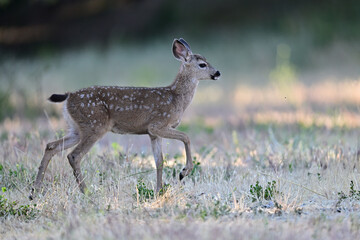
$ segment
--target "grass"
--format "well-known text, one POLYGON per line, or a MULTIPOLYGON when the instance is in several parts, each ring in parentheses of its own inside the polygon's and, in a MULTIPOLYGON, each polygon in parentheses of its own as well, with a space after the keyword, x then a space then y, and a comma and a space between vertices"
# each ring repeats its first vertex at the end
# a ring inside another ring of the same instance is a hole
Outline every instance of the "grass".
MULTIPOLYGON (((1 132, 7 132, 7 137, 1 139, 0 178, 1 187, 5 188, 2 199, 21 207, 30 208, 31 213, 27 219, 17 214, 7 214, 0 217, 2 227, 0 233, 2 239, 89 239, 147 238, 154 239, 178 239, 186 237, 205 239, 236 239, 240 231, 245 238, 256 239, 288 238, 305 239, 331 239, 339 237, 356 238, 360 236, 359 200, 359 166, 357 137, 360 133, 357 128, 346 129, 321 127, 303 128, 292 125, 269 125, 260 128, 255 124, 230 128, 225 123, 215 127, 213 132, 208 132, 202 125, 199 131, 189 132, 193 143, 194 170, 181 185, 177 179, 184 162, 184 153, 181 144, 164 144, 166 158, 164 180, 168 187, 161 195, 154 195, 156 174, 149 145, 141 154, 136 150, 125 150, 109 136, 105 137, 113 144, 101 142, 95 146, 85 158, 82 165, 90 191, 89 195, 83 195, 79 191, 64 153, 54 157, 49 166, 44 182, 44 192, 32 203, 27 198, 31 183, 34 179, 46 142, 56 137, 57 133, 50 126, 50 122, 60 130, 64 122, 52 119, 47 123, 40 119, 30 125, 24 119, 1 124, 1 132)), ((184 122, 192 129, 197 128, 198 122, 189 120, 184 122)), ((119 136, 120 142, 129 137, 119 136)))

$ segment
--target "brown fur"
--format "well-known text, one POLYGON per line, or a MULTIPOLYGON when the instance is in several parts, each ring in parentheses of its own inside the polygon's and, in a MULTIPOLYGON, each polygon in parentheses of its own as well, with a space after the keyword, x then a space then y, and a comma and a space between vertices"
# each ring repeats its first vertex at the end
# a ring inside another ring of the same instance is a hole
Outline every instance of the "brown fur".
POLYGON ((161 143, 163 138, 177 139, 185 143, 186 157, 186 165, 180 174, 180 180, 191 172, 193 166, 190 148, 190 141, 187 135, 175 129, 179 125, 184 112, 191 102, 196 90, 199 80, 212 78, 216 79, 221 75, 202 56, 192 54, 191 50, 183 39, 175 40, 173 44, 173 55, 183 63, 173 83, 166 87, 149 88, 133 87, 113 87, 95 86, 68 93, 64 108, 64 115, 69 126, 69 134, 64 138, 48 144, 46 148, 30 198, 32 199, 34 191, 39 190, 49 161, 54 155, 62 150, 76 146, 68 156, 68 160, 74 171, 74 175, 82 192, 85 192, 86 188, 80 169, 80 162, 82 158, 98 140, 108 131, 121 134, 149 134, 157 170, 157 192, 162 188, 162 176, 163 160, 161 143), (199 64, 207 64, 201 68, 199 64))

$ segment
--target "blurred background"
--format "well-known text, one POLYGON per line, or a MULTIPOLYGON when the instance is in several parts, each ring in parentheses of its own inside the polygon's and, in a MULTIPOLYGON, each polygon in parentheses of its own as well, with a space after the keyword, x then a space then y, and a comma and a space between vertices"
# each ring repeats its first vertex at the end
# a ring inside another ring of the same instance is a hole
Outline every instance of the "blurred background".
POLYGON ((60 112, 58 105, 47 103, 46 98, 53 93, 61 93, 93 85, 161 86, 172 83, 180 64, 172 56, 171 45, 174 38, 183 37, 190 45, 193 51, 206 57, 210 63, 223 73, 220 81, 201 82, 193 104, 184 118, 191 116, 210 124, 229 124, 239 127, 252 123, 259 124, 295 124, 303 126, 348 127, 358 127, 360 123, 359 111, 360 95, 359 77, 360 73, 360 2, 353 0, 342 1, 338 0, 299 1, 271 0, 201 0, 195 1, 129 0, 0 0, 0 121, 17 118, 29 120, 43 118, 47 115, 57 117, 60 112))

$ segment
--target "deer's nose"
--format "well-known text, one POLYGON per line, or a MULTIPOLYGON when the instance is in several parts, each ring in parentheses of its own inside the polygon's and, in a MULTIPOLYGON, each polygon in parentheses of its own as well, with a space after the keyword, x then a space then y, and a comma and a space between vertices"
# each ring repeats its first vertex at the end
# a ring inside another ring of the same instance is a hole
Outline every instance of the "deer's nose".
POLYGON ((219 71, 217 71, 212 75, 210 76, 212 80, 218 80, 220 76, 221 75, 219 71))

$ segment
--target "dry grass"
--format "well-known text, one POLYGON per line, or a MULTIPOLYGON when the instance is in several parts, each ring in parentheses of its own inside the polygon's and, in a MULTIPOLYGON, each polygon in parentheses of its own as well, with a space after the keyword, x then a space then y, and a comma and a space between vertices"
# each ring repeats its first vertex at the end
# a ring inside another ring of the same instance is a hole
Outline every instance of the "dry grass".
MULTIPOLYGON (((211 108, 203 106, 201 89, 192 109, 186 117, 181 129, 189 132, 193 145, 194 157, 199 164, 193 175, 186 178, 183 185, 178 182, 177 177, 184 163, 184 154, 182 144, 167 140, 164 147, 166 160, 164 172, 164 181, 172 186, 163 195, 143 201, 136 188, 138 182, 143 180, 148 190, 154 189, 155 177, 154 164, 147 138, 109 135, 94 147, 81 164, 91 193, 85 196, 80 194, 64 152, 54 157, 49 166, 44 182, 44 192, 35 200, 37 212, 35 218, 27 219, 17 216, 1 217, 0 239, 240 239, 356 239, 360 237, 359 199, 350 196, 350 182, 354 180, 354 190, 360 190, 359 157, 359 112, 356 107, 360 101, 359 96, 350 94, 360 88, 358 81, 340 83, 324 83, 308 87, 297 85, 288 90, 288 101, 284 100, 281 90, 273 86, 258 89, 242 86, 226 96, 218 93, 225 105, 228 100, 234 103, 229 109, 224 109, 219 103, 211 108), (257 182, 265 188, 267 182, 276 181, 276 190, 270 199, 254 200, 249 188, 257 182), (191 117, 197 111, 206 118, 191 117), (348 197, 340 201, 339 192, 343 192, 348 197)), ((35 176, 46 142, 55 138, 64 126, 63 120, 52 119, 48 120, 41 119, 31 122, 19 119, 7 120, 0 125, 0 164, 4 167, 0 172, 0 187, 6 187, 5 197, 22 205, 28 204, 29 187, 35 176)))

